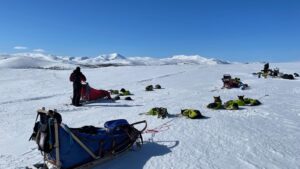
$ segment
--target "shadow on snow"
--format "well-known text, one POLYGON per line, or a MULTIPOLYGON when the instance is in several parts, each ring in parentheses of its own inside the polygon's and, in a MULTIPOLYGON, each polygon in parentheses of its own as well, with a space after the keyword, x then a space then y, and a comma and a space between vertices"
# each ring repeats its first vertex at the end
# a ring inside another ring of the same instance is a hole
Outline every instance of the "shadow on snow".
POLYGON ((149 159, 155 157, 163 156, 171 152, 171 150, 179 145, 179 141, 155 141, 153 142, 145 141, 144 144, 140 150, 128 152, 115 159, 99 165, 93 169, 101 169, 105 168, 114 169, 122 169, 126 168, 135 169, 142 169, 149 159))
POLYGON ((106 99, 97 99, 99 100, 89 101, 84 103, 84 106, 87 107, 135 107, 144 106, 142 105, 137 105, 121 104, 104 104, 107 103, 119 103, 114 100, 106 99))

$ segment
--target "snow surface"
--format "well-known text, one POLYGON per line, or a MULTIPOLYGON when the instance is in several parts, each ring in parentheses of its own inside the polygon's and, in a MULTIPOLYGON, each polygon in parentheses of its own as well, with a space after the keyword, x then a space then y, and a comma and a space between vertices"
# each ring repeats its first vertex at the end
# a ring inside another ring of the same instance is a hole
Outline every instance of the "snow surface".
POLYGON ((17 68, 21 69, 28 68, 35 68, 58 69, 70 69, 75 67, 79 65, 85 67, 91 67, 116 66, 124 66, 157 65, 166 65, 189 64, 207 64, 211 65, 216 64, 227 64, 230 62, 223 61, 216 59, 210 59, 196 55, 189 56, 183 55, 179 55, 168 58, 157 59, 148 57, 128 57, 128 58, 117 53, 102 55, 95 57, 86 57, 88 56, 80 57, 59 56, 37 52, 32 53, 26 53, 4 54, 0 55, 0 68, 17 68))
MULTIPOLYGON (((269 169, 293 169, 300 168, 300 84, 299 79, 295 80, 271 79, 259 79, 250 74, 262 69, 263 64, 226 64, 208 65, 199 65, 140 66, 109 67, 90 69, 82 69, 92 87, 102 89, 119 89, 123 87, 134 93, 133 101, 118 100, 114 103, 100 102, 87 105, 78 108, 68 105, 72 91, 72 84, 67 80, 72 70, 30 69, 0 69, 0 94, 0 168, 23 168, 28 165, 42 161, 42 156, 36 148, 35 142, 28 140, 31 135, 37 109, 44 107, 58 110, 63 118, 63 122, 72 127, 79 127, 85 125, 103 126, 106 121, 114 119, 125 118, 131 123, 142 120, 148 120, 148 129, 152 129, 164 123, 169 122, 170 126, 168 130, 155 134, 153 138, 154 142, 147 141, 152 138, 152 134, 143 134, 145 143, 141 150, 131 151, 113 160, 98 166, 95 168, 124 169, 161 169, 182 168, 191 169, 225 169, 235 168, 256 169, 264 168, 269 169), (263 105, 256 107, 245 107, 241 110, 235 111, 228 111, 224 110, 216 111, 207 109, 206 105, 213 101, 213 96, 220 95, 222 100, 236 99, 237 95, 260 99, 263 105), (198 109, 209 118, 200 120, 192 120, 184 118, 173 118, 159 119, 155 117, 138 114, 158 106, 167 108, 170 114, 179 113, 182 108, 193 108, 198 109), (225 72, 240 77, 242 81, 249 84, 252 88, 243 91, 238 89, 221 90, 222 83, 220 79, 225 72), (143 89, 150 84, 160 84, 164 89, 147 92, 143 89)), ((300 63, 270 63, 271 67, 279 67, 281 71, 288 73, 300 72, 300 63)))

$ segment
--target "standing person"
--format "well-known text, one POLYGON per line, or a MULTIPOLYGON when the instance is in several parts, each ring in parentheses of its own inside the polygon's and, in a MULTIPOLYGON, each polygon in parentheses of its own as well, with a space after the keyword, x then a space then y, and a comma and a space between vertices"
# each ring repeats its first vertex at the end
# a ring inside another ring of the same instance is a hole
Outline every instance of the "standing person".
POLYGON ((269 63, 266 63, 264 66, 264 70, 263 68, 264 73, 268 73, 269 69, 269 63))
POLYGON ((264 78, 268 78, 267 77, 269 74, 269 63, 266 63, 264 66, 263 73, 264 74, 262 74, 264 78))
POLYGON ((80 70, 80 67, 78 67, 71 73, 70 77, 70 81, 74 82, 73 83, 73 92, 72 105, 77 106, 81 106, 80 102, 81 94, 81 90, 82 86, 81 82, 84 81, 84 82, 86 81, 86 77, 84 76, 80 70))

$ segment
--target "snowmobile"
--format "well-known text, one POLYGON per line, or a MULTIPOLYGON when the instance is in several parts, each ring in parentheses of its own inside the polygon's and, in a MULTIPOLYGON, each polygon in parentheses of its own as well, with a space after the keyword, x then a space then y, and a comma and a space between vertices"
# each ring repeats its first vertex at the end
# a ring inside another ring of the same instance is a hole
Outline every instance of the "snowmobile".
POLYGON ((104 128, 102 128, 91 126, 86 126, 79 128, 71 128, 62 123, 62 116, 55 110, 50 110, 46 111, 44 108, 37 111, 37 117, 33 133, 30 138, 30 140, 34 140, 37 144, 39 149, 44 157, 44 163, 41 168, 58 169, 87 169, 118 156, 119 155, 136 146, 140 148, 143 143, 142 133, 147 127, 146 121, 140 121, 132 124, 128 124, 127 120, 123 119, 108 121, 104 124, 104 128), (135 126, 137 125, 144 125, 140 131, 135 126), (39 120, 37 120, 39 116, 39 120))

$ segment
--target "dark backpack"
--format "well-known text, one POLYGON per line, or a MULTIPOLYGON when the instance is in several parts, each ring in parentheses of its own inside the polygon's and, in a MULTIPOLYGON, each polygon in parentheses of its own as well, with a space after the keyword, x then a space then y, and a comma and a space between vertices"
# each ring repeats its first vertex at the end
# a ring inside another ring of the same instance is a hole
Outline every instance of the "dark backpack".
POLYGON ((292 80, 294 79, 294 76, 291 74, 285 74, 280 78, 292 80))
POLYGON ((56 120, 58 124, 60 124, 62 120, 61 115, 55 111, 50 110, 47 112, 46 112, 43 110, 38 112, 36 120, 40 117, 39 121, 36 122, 33 129, 33 132, 29 140, 33 140, 36 141, 39 150, 46 153, 50 153, 52 150, 53 146, 55 142, 54 135, 54 120, 56 120))
POLYGON ((153 89, 153 85, 148 85, 150 86, 146 86, 145 90, 148 91, 153 91, 154 87, 153 89))

